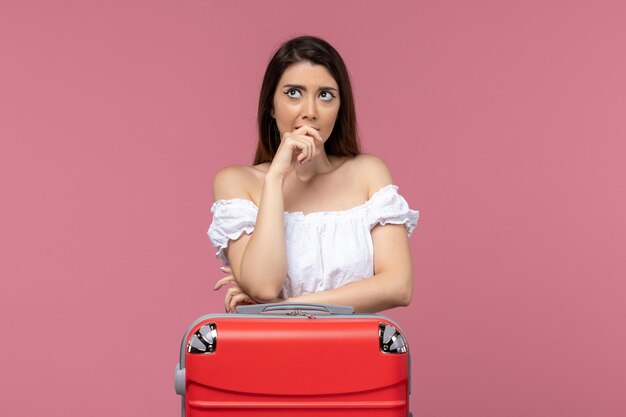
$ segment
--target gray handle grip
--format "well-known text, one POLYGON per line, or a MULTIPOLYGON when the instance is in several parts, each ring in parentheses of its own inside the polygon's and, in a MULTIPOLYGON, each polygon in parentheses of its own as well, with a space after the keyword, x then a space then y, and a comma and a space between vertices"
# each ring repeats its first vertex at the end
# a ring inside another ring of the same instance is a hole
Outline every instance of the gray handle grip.
POLYGON ((324 304, 300 303, 269 303, 267 304, 237 306, 235 313, 248 314, 284 315, 293 315, 295 311, 299 311, 314 315, 349 315, 354 314, 354 308, 351 306, 343 306, 324 304))

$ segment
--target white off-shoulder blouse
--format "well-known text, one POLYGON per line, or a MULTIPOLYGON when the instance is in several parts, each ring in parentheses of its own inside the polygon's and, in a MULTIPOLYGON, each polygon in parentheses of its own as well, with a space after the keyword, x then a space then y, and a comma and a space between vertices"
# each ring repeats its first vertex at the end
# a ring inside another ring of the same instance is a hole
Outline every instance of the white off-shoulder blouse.
MULTIPOLYGON (((371 236, 371 229, 378 224, 405 224, 409 238, 417 224, 420 212, 410 209, 405 199, 399 194, 397 185, 389 184, 376 191, 365 203, 346 210, 305 213, 301 212, 284 212, 288 272, 280 298, 286 298, 336 288, 364 278, 373 276, 373 242, 371 236)), ((213 219, 208 231, 208 235, 214 247, 218 249, 216 256, 225 267, 230 264, 224 252, 230 241, 238 239, 244 232, 248 234, 253 232, 259 207, 248 199, 216 200, 211 208, 213 219)))

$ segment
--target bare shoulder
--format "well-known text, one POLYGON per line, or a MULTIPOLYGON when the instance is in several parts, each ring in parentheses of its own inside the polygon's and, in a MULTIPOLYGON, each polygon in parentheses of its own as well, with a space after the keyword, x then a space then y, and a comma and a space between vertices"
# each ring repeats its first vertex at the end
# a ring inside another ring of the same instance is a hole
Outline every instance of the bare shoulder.
POLYGON ((373 169, 377 168, 386 167, 386 163, 379 157, 375 155, 367 153, 361 153, 355 157, 355 162, 359 164, 361 168, 373 168, 373 169))
POLYGON ((356 158, 357 168, 363 175, 364 180, 367 182, 368 192, 368 197, 369 197, 378 190, 386 185, 393 184, 393 179, 389 167, 383 159, 375 155, 363 153, 356 158))
POLYGON ((239 198, 252 200, 249 191, 253 175, 251 171, 252 168, 244 165, 239 165, 235 164, 223 168, 218 171, 213 178, 213 197, 214 201, 222 199, 228 199, 239 198))

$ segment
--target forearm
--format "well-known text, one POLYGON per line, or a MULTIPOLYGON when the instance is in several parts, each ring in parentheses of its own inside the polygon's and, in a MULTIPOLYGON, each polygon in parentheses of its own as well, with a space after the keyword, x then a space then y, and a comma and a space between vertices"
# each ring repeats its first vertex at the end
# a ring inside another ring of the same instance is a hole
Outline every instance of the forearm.
POLYGON ((410 286, 399 287, 396 280, 391 280, 389 276, 382 273, 334 289, 312 293, 286 299, 276 299, 275 302, 298 302, 323 304, 344 305, 352 306, 356 313, 375 313, 400 306, 407 306, 410 302, 411 290, 410 286))
POLYGON ((276 297, 282 289, 287 272, 287 263, 284 222, 284 201, 282 191, 284 179, 279 176, 266 175, 263 187, 254 231, 247 245, 242 257, 240 275, 237 280, 239 285, 245 292, 258 301, 267 301, 276 297))

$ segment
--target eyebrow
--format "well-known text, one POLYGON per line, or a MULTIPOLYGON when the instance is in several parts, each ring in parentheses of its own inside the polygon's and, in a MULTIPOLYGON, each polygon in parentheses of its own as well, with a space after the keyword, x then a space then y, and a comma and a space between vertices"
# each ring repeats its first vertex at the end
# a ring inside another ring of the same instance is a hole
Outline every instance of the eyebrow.
MULTIPOLYGON (((297 88, 307 91, 307 89, 305 86, 299 85, 290 84, 286 84, 282 86, 284 87, 282 88, 288 87, 293 88, 297 88)), ((328 86, 322 86, 318 88, 318 91, 323 90, 331 90, 338 91, 336 88, 328 86)))

